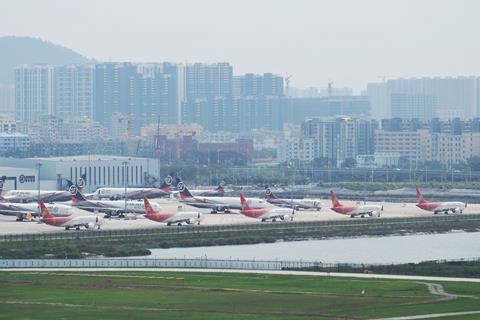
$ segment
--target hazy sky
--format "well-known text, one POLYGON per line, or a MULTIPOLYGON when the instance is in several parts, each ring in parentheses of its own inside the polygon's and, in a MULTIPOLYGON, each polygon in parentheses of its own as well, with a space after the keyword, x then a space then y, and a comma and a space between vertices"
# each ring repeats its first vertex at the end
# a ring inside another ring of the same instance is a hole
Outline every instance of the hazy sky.
POLYGON ((170 1, 150 0, 1 0, 0 5, 0 35, 34 36, 68 47, 89 57, 106 61, 145 61, 206 62, 227 61, 233 63, 235 75, 247 72, 264 73, 293 74, 292 86, 301 87, 313 86, 324 87, 330 79, 336 87, 351 86, 358 92, 369 81, 379 81, 383 78, 446 75, 480 75, 480 1, 454 0, 449 1, 435 0, 290 0, 175 0, 170 1))

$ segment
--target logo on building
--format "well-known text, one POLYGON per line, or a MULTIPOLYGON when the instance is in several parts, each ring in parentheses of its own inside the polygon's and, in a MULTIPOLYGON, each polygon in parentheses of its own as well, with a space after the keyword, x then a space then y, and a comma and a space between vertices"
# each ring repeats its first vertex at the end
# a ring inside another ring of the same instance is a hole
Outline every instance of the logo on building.
POLYGON ((19 177, 19 182, 22 183, 27 183, 31 182, 29 183, 35 182, 35 176, 28 176, 21 174, 19 177))

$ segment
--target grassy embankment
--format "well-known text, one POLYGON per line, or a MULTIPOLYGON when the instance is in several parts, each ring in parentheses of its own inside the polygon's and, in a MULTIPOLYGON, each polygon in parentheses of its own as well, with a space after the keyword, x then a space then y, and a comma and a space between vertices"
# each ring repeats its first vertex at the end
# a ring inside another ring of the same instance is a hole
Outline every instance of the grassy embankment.
MULTIPOLYGON (((445 290, 451 294, 469 295, 467 297, 445 297, 433 295, 428 291, 426 285, 415 281, 352 279, 345 278, 246 274, 151 272, 50 272, 6 272, 0 272, 0 318, 7 319, 187 319, 366 319, 434 313, 480 310, 480 284, 444 283, 445 290)), ((475 316, 463 316, 462 319, 479 319, 475 316)))

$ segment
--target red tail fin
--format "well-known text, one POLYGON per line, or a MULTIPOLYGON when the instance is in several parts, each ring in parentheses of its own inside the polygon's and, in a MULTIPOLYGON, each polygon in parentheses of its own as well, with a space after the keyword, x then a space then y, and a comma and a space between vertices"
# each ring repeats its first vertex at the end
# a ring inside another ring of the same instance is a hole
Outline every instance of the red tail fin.
POLYGON ((147 214, 147 215, 156 213, 154 209, 152 207, 149 201, 146 197, 143 198, 144 202, 145 210, 145 214, 147 214))
POLYGON ((240 193, 240 198, 242 211, 246 210, 250 210, 251 209, 248 204, 247 201, 244 196, 243 193, 240 193))
POLYGON ((418 203, 421 203, 426 202, 426 201, 418 186, 416 188, 416 192, 418 203))
POLYGON ((333 206, 333 207, 337 207, 341 206, 341 205, 337 198, 335 193, 332 191, 330 191, 330 196, 333 206))
POLYGON ((41 215, 42 218, 48 218, 53 217, 49 212, 44 203, 41 199, 39 202, 39 203, 41 215))

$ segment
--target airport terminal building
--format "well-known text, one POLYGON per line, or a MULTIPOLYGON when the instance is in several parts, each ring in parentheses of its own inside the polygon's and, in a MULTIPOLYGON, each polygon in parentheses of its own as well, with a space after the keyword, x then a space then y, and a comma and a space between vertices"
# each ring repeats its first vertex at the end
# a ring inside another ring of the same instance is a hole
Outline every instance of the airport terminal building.
POLYGON ((0 158, 0 176, 6 176, 5 190, 16 189, 37 189, 38 170, 40 166, 41 189, 61 189, 65 184, 65 179, 69 179, 73 181, 78 181, 83 174, 86 174, 85 191, 92 192, 99 187, 106 186, 119 187, 123 187, 126 181, 128 186, 139 186, 143 185, 147 176, 158 177, 158 159, 101 155, 82 155, 78 156, 37 158, 0 158))

